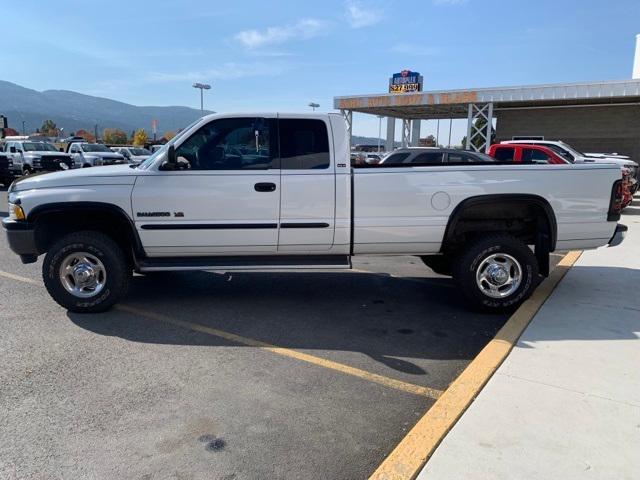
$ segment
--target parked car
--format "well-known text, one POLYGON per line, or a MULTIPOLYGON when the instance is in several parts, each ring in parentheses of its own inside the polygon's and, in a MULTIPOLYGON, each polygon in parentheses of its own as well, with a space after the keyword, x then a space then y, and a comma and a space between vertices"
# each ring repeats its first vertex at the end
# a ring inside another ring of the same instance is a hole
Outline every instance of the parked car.
POLYGON ((350 269, 353 254, 416 255, 438 272, 453 275, 460 292, 474 306, 493 312, 514 309, 533 292, 541 276, 549 274, 549 254, 554 251, 620 244, 627 228, 619 224, 622 180, 616 165, 539 165, 534 168, 515 168, 489 160, 468 165, 476 158, 463 151, 441 153, 442 159, 459 154, 467 167, 439 162, 393 163, 394 168, 373 167, 353 170, 349 165, 348 134, 343 117, 337 114, 207 115, 173 137, 166 148, 136 168, 120 165, 27 177, 14 182, 8 192, 9 217, 3 220, 10 248, 26 263, 34 263, 39 255, 46 253, 42 267, 45 286, 53 299, 68 310, 92 313, 108 309, 126 293, 133 269, 141 273, 172 270, 350 269))
POLYGON ((145 160, 152 155, 152 152, 144 148, 138 147, 125 146, 123 147, 111 147, 111 150, 121 155, 131 164, 136 165, 141 163, 145 160))
MULTIPOLYGON (((566 157, 562 157, 553 150, 547 146, 526 144, 504 143, 492 145, 489 150, 489 154, 497 160, 503 162, 509 162, 527 164, 549 164, 564 165, 571 163, 566 157)), ((622 208, 626 208, 632 201, 635 186, 637 182, 633 177, 633 172, 626 166, 621 167, 622 175, 622 208)))
POLYGON ((74 168, 74 163, 72 158, 67 154, 58 151, 55 146, 49 143, 41 141, 23 140, 19 141, 6 141, 4 147, 4 152, 11 158, 13 175, 18 176, 28 174, 35 172, 65 170, 74 168))
POLYGON ((478 152, 464 150, 433 147, 407 147, 398 149, 388 155, 381 160, 380 165, 389 166, 399 164, 411 164, 416 166, 421 165, 446 164, 490 163, 495 163, 495 159, 488 155, 478 152))
POLYGON ((490 146, 488 154, 492 157, 501 162, 509 162, 527 164, 552 164, 565 165, 570 163, 568 160, 562 157, 549 148, 545 146, 521 144, 494 144, 490 146))
POLYGON ((127 163, 123 155, 113 152, 106 145, 84 142, 70 142, 67 149, 77 166, 84 168, 98 166, 122 164, 127 163))
POLYGON ((639 171, 639 167, 638 163, 630 159, 626 159, 616 155, 610 156, 588 156, 571 147, 571 146, 561 141, 543 140, 513 140, 500 142, 505 145, 511 143, 518 144, 528 144, 546 146, 567 160, 572 163, 614 163, 622 168, 625 167, 631 171, 631 177, 633 181, 631 188, 634 194, 638 189, 639 171))
POLYGON ((375 165, 379 163, 383 157, 383 155, 376 153, 372 153, 360 151, 356 152, 352 151, 350 155, 351 163, 354 166, 360 166, 365 164, 370 165, 375 165))
POLYGON ((11 184, 15 176, 15 173, 13 167, 13 162, 10 156, 4 153, 0 153, 0 183, 7 187, 11 184))

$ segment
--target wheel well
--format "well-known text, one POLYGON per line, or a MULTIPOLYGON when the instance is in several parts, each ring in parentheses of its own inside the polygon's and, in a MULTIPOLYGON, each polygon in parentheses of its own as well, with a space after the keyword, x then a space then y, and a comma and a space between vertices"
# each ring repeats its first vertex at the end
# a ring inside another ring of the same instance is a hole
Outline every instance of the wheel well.
POLYGON ((129 261, 133 262, 135 256, 143 256, 141 244, 134 226, 125 212, 116 207, 107 205, 98 207, 84 206, 80 205, 69 206, 46 206, 42 209, 31 213, 28 220, 34 224, 36 245, 39 252, 44 253, 59 239, 66 234, 83 230, 98 231, 110 237, 118 244, 129 261))
POLYGON ((490 233, 506 233, 515 237, 529 245, 535 245, 541 273, 548 274, 548 254, 555 250, 556 236, 556 221, 554 213, 550 205, 544 198, 534 195, 490 195, 469 198, 458 205, 452 214, 446 229, 441 249, 443 253, 450 254, 455 252, 468 242, 483 234, 490 233))

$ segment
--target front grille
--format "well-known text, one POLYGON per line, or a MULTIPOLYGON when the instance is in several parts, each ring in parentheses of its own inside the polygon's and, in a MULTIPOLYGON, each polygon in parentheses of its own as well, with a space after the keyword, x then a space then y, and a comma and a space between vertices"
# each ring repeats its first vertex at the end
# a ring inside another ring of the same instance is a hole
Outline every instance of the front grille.
POLYGON ((4 156, 0 156, 0 170, 8 170, 11 165, 12 167, 12 161, 9 160, 8 157, 4 156))
POLYGON ((125 160, 122 158, 104 158, 103 161, 103 165, 108 165, 121 164, 125 163, 125 160))
POLYGON ((69 157, 59 156, 48 156, 46 157, 42 157, 40 163, 42 169, 49 171, 55 171, 60 170, 60 163, 65 163, 70 169, 72 165, 72 161, 69 157))

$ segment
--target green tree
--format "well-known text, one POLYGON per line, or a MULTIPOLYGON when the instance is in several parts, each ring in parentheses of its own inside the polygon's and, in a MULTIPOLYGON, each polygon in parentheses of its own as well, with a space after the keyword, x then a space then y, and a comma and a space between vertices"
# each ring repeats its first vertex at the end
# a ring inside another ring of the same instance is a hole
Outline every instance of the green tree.
POLYGON ((103 131, 103 139, 104 143, 108 144, 119 145, 123 145, 127 144, 128 140, 127 134, 123 130, 117 129, 105 128, 103 131))
POLYGON ((56 125, 52 120, 48 119, 43 122, 41 129, 40 127, 40 132, 41 132, 47 136, 57 136, 59 131, 56 125))
POLYGON ((133 145, 139 146, 143 146, 147 143, 148 139, 148 137, 144 129, 140 129, 136 130, 133 136, 133 145))

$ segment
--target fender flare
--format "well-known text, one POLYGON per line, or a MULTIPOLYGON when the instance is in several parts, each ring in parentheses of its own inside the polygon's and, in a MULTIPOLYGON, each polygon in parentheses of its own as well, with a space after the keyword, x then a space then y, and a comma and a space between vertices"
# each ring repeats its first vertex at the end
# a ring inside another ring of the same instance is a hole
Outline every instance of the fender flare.
POLYGON ((506 203, 511 205, 518 204, 536 205, 542 208, 545 214, 549 227, 549 251, 552 252, 555 250, 557 238, 557 223, 555 214, 553 209, 547 200, 539 195, 531 194, 488 194, 469 197, 462 201, 455 207, 450 216, 444 234, 442 244, 444 246, 448 242, 452 240, 455 229, 462 216, 463 212, 468 208, 487 204, 506 203))
POLYGON ((145 252, 134 222, 131 218, 121 207, 112 204, 101 202, 79 201, 77 202, 56 202, 39 205, 33 208, 27 215, 27 221, 37 227, 38 220, 44 215, 53 213, 80 212, 96 212, 107 213, 113 215, 127 225, 127 236, 131 242, 134 254, 138 258, 142 258, 146 256, 145 252))

